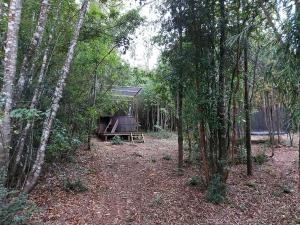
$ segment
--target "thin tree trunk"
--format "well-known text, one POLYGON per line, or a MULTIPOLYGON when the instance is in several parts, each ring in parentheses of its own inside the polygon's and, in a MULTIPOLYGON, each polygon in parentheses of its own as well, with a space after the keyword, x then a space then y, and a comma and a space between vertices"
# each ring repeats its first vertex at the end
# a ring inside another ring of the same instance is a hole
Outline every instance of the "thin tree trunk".
POLYGON ((226 168, 227 158, 226 132, 225 113, 225 76, 224 72, 225 64, 225 56, 226 26, 225 4, 224 0, 219 0, 220 6, 220 14, 221 12, 220 21, 220 50, 219 69, 219 73, 218 90, 219 94, 218 99, 218 107, 217 111, 218 115, 218 139, 219 143, 218 146, 219 152, 218 173, 222 178, 223 182, 226 182, 228 174, 228 171, 224 168, 226 168))
POLYGON ((279 104, 276 104, 276 121, 277 119, 276 123, 277 133, 277 140, 278 138, 277 143, 279 145, 281 144, 280 137, 280 130, 281 124, 280 111, 279 111, 280 109, 279 104))
POLYGON ((252 162, 251 143, 251 129, 250 112, 249 93, 248 73, 248 42, 246 39, 245 43, 244 52, 244 101, 245 121, 246 119, 245 126, 245 141, 247 156, 247 175, 250 176, 252 175, 252 162))
POLYGON ((160 106, 158 101, 157 106, 157 113, 156 126, 156 130, 159 131, 160 129, 159 130, 160 124, 160 106))
POLYGON ((71 42, 69 48, 66 59, 61 72, 54 94, 51 107, 50 106, 49 112, 44 122, 42 134, 39 147, 38 147, 36 159, 30 173, 25 185, 24 190, 26 192, 30 192, 35 185, 41 172, 41 169, 44 162, 46 146, 48 141, 53 122, 56 116, 57 112, 59 108, 59 103, 62 96, 63 90, 65 86, 65 82, 67 77, 69 73, 74 54, 74 50, 76 46, 79 35, 84 19, 87 10, 88 0, 84 0, 81 7, 79 16, 71 42))
POLYGON ((19 78, 16 86, 15 95, 15 101, 19 101, 25 87, 26 82, 28 78, 28 70, 33 57, 35 56, 36 51, 42 40, 46 24, 48 12, 48 9, 49 5, 48 0, 41 0, 39 16, 37 24, 29 46, 24 57, 21 67, 19 75, 19 78))
POLYGON ((178 93, 178 102, 177 100, 178 108, 177 120, 178 138, 178 169, 181 170, 182 170, 183 166, 183 120, 182 116, 183 98, 183 89, 181 84, 179 84, 178 93))
POLYGON ((9 8, 8 19, 7 33, 5 50, 4 67, 3 86, 1 91, 1 95, 5 101, 3 109, 3 118, 0 124, 1 133, 0 148, 0 168, 8 166, 9 160, 9 156, 11 137, 11 123, 10 114, 12 109, 13 101, 13 84, 16 74, 16 69, 18 49, 18 36, 20 24, 22 7, 22 0, 11 0, 9 8))

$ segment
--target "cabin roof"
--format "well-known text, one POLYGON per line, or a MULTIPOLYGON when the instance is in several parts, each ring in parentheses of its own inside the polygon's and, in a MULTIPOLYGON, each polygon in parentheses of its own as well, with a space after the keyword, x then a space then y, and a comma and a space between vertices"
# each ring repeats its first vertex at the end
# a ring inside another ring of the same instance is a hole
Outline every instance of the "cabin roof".
POLYGON ((134 87, 116 86, 111 89, 111 90, 114 95, 128 97, 134 98, 135 97, 138 95, 142 88, 138 87, 134 87))

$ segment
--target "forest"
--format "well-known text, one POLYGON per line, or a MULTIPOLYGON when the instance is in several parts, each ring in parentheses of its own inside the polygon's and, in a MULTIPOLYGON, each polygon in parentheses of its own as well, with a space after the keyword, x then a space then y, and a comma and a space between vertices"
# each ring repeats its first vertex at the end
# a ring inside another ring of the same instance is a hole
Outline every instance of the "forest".
POLYGON ((300 224, 300 0, 63 0, 0 0, 0 79, 1 95, 0 128, 0 225, 21 224, 150 224, 174 225, 219 224, 300 224), (137 64, 137 55, 143 56, 137 64))

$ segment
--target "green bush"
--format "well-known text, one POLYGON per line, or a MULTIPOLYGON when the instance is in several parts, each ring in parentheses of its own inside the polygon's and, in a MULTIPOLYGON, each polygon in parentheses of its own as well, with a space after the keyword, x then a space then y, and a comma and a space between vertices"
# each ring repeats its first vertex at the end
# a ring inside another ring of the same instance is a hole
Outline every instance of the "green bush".
POLYGON ((193 176, 190 178, 189 179, 187 183, 189 186, 197 186, 201 184, 202 184, 202 183, 201 179, 197 176, 193 176))
POLYGON ((265 163, 268 159, 267 155, 263 152, 262 152, 258 154, 254 157, 254 161, 259 165, 261 165, 265 163))
POLYGON ((0 224, 3 225, 17 225, 26 224, 26 222, 30 215, 33 209, 33 205, 28 202, 27 200, 27 196, 23 194, 19 194, 18 192, 8 190, 5 186, 4 183, 5 177, 3 172, 0 172, 0 224))
POLYGON ((225 202, 226 200, 226 185, 223 183, 221 178, 220 175, 216 174, 217 175, 214 175, 209 185, 205 196, 207 201, 215 204, 219 204, 225 202))
POLYGON ((63 126, 59 121, 56 121, 55 126, 51 134, 49 143, 47 147, 46 161, 49 162, 57 161, 70 162, 74 162, 73 157, 76 150, 80 145, 81 141, 77 138, 72 137, 72 136, 63 126))
POLYGON ((69 191, 78 193, 87 191, 88 189, 80 179, 78 178, 73 181, 68 178, 65 180, 64 180, 63 184, 65 191, 69 192, 69 191))
POLYGON ((111 143, 114 145, 122 145, 123 143, 123 141, 120 136, 115 136, 111 139, 111 143))

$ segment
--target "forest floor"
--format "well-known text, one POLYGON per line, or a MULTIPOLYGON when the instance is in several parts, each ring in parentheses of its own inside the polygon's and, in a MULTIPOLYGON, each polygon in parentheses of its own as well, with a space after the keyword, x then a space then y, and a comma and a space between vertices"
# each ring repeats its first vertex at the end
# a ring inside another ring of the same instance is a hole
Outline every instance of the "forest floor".
MULTIPOLYGON (((123 145, 114 145, 93 139, 91 151, 78 150, 74 162, 54 165, 49 168, 29 198, 36 203, 38 210, 32 215, 30 224, 64 224, 131 225, 150 225, 159 224, 163 225, 232 224, 276 224, 280 225, 289 224, 300 224, 300 202, 298 189, 297 148, 282 146, 275 149, 275 156, 262 165, 254 164, 254 173, 253 177, 246 177, 246 165, 237 165, 232 167, 228 181, 228 199, 226 203, 215 205, 206 201, 204 192, 197 186, 193 187, 188 185, 189 178, 198 174, 197 166, 185 166, 183 175, 179 176, 176 170, 177 162, 177 141, 175 137, 168 139, 159 139, 147 136, 145 143, 137 144, 124 143, 123 145), (89 190, 78 193, 65 191, 64 184, 66 178, 73 180, 80 178, 89 190)), ((253 144, 254 153, 265 149, 270 156, 270 149, 261 144, 253 144)))

